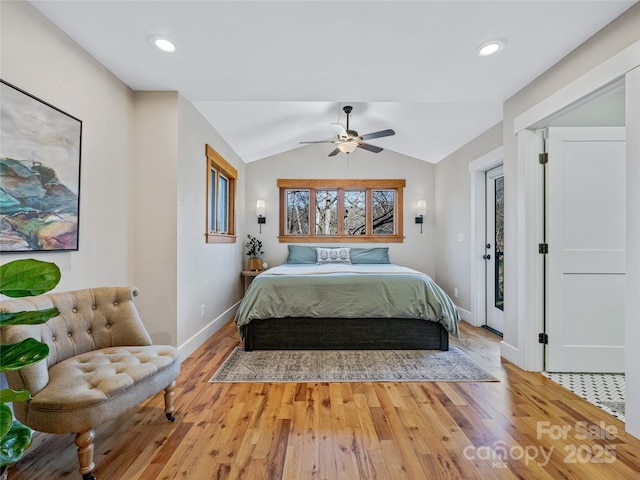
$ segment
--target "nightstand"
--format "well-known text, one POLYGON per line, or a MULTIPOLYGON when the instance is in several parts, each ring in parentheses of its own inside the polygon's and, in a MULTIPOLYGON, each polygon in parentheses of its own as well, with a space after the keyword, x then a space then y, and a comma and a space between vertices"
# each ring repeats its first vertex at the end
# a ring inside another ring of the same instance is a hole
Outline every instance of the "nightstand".
POLYGON ((254 271, 244 270, 241 272, 242 292, 242 296, 245 296, 244 295, 255 277, 259 274, 263 272, 261 271, 254 271))

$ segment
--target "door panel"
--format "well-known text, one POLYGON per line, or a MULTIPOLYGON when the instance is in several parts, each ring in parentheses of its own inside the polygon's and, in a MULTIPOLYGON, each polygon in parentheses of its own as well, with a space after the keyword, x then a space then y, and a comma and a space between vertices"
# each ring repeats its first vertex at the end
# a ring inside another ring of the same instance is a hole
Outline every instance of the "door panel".
POLYGON ((486 326, 499 333, 503 332, 504 286, 504 182, 503 167, 499 166, 486 173, 486 248, 485 252, 486 278, 486 326))
POLYGON ((624 372, 624 289, 625 253, 625 159, 624 128, 549 128, 547 209, 546 213, 549 251, 547 257, 546 298, 547 330, 549 341, 547 352, 547 370, 555 372, 624 372))

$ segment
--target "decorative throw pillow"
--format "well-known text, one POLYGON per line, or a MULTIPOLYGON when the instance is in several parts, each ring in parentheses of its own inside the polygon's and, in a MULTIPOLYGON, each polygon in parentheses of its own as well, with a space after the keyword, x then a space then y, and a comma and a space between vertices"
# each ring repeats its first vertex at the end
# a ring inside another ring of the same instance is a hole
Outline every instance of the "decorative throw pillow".
POLYGON ((288 247, 288 251, 287 264, 315 264, 317 260, 317 255, 316 246, 309 246, 289 244, 288 247))
POLYGON ((388 251, 388 247, 374 247, 372 248, 351 248, 350 255, 352 265, 353 264, 388 264, 390 263, 388 251))
POLYGON ((346 247, 342 247, 340 248, 317 248, 317 259, 316 264, 327 264, 331 263, 346 264, 351 264, 350 255, 350 248, 346 247))

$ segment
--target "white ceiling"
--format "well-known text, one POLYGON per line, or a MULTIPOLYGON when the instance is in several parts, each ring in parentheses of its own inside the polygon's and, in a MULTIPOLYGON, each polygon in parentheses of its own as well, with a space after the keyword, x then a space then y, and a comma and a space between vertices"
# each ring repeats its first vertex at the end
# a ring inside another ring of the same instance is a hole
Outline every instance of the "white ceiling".
MULTIPOLYGON (((345 123, 342 105, 354 105, 350 126, 363 134, 391 127, 397 135, 369 142, 434 164, 501 120, 503 102, 635 3, 621 0, 517 1, 402 1, 338 1, 207 0, 121 1, 110 0, 64 1, 35 1, 31 3, 133 90, 175 90, 194 104, 246 163, 300 147, 300 141, 329 139, 334 133, 331 122, 345 123), (494 38, 506 41, 506 48, 498 56, 481 58, 474 53, 478 46, 494 38), (169 38, 178 45, 177 53, 167 54, 152 47, 149 38, 160 35, 169 38)), ((376 155, 359 149, 351 155, 376 155)), ((327 154, 335 147, 327 144, 327 154)))

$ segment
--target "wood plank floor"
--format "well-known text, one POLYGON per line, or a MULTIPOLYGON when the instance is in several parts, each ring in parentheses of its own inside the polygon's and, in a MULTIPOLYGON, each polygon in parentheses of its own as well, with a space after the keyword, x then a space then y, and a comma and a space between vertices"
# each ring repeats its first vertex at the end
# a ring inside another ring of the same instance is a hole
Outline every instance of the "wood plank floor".
MULTIPOLYGON (((233 324, 229 323, 184 362, 176 391, 177 420, 172 424, 165 421, 161 394, 125 415, 97 429, 95 458, 98 480, 213 479, 509 479, 637 479, 640 472, 640 441, 626 434, 622 422, 537 373, 527 373, 499 358, 499 338, 484 330, 461 323, 461 339, 451 341, 501 382, 471 383, 376 383, 212 384, 207 381, 239 341, 233 324)), ((73 435, 36 434, 34 443, 20 463, 10 470, 10 480, 57 479, 79 479, 73 435)))

